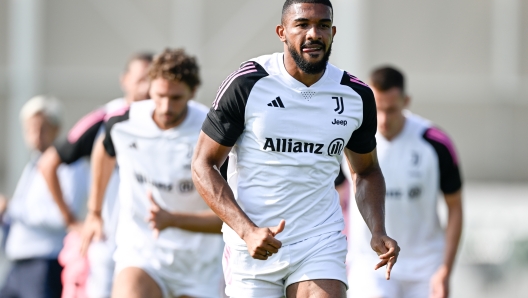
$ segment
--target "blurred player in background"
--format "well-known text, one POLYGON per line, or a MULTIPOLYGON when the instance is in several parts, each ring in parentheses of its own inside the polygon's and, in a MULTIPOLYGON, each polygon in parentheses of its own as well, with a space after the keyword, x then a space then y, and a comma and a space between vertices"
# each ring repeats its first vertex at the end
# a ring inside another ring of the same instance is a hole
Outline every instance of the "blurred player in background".
POLYGON ((376 111, 373 93, 368 86, 346 72, 328 63, 336 29, 333 25, 333 7, 329 0, 286 0, 283 7, 281 24, 276 27, 276 32, 284 48, 284 52, 260 57, 247 61, 220 86, 217 96, 203 126, 193 162, 193 178, 202 196, 224 222, 223 231, 226 244, 224 252, 224 269, 227 296, 240 298, 257 297, 275 298, 282 297, 346 297, 347 281, 345 263, 347 243, 342 232, 344 225, 338 195, 334 185, 344 155, 348 156, 351 166, 359 175, 356 186, 360 191, 358 202, 372 233, 372 248, 381 256, 370 265, 379 267, 387 265, 387 279, 398 255, 399 247, 385 232, 384 213, 385 186, 376 156, 376 111), (217 170, 229 154, 228 185, 217 170))
MULTIPOLYGON (((148 70, 154 56, 149 53, 139 53, 132 56, 127 63, 124 73, 121 75, 120 82, 124 95, 123 97, 111 101, 104 106, 83 117, 70 131, 66 140, 56 143, 47 150, 39 163, 39 167, 50 189, 54 199, 61 211, 62 216, 70 228, 75 227, 80 228, 79 221, 70 211, 65 204, 57 175, 57 169, 62 164, 69 164, 82 158, 90 156, 96 140, 102 141, 102 135, 104 135, 104 121, 114 113, 127 107, 133 102, 147 99, 149 87, 148 70)), ((96 215, 105 219, 105 228, 97 236, 98 242, 94 242, 88 251, 90 270, 86 284, 86 292, 90 298, 110 297, 114 267, 112 256, 115 249, 114 233, 117 222, 118 203, 117 194, 119 179, 115 170, 106 192, 106 198, 104 207, 97 209, 89 208, 88 218, 96 215)), ((74 292, 79 288, 79 277, 73 276, 65 276, 65 295, 74 292)), ((67 243, 66 250, 71 242, 72 249, 78 250, 77 236, 73 234, 67 238, 74 240, 67 243)), ((66 265, 66 272, 71 272, 66 265)), ((88 250, 86 245, 84 251, 88 250)))
MULTIPOLYGON (((96 143, 93 156, 93 178, 89 206, 99 211, 103 202, 103 195, 116 161, 119 165, 120 185, 119 193, 121 206, 116 238, 117 247, 114 257, 116 264, 115 278, 112 297, 119 298, 204 297, 215 298, 221 296, 221 252, 223 245, 220 235, 211 234, 220 232, 222 222, 207 206, 195 189, 191 176, 191 160, 202 124, 208 109, 192 100, 200 83, 199 70, 195 58, 189 56, 182 50, 167 49, 154 60, 150 72, 151 86, 150 93, 152 100, 135 103, 122 115, 111 118, 107 124, 107 132, 103 144, 96 143)), ((93 212, 94 216, 87 217, 86 223, 87 229, 97 230, 102 220, 93 212)), ((88 242, 92 233, 85 233, 88 242)))
MULTIPOLYGON (((8 205, 5 219, 11 224, 7 239, 6 252, 7 256, 13 263, 13 267, 0 294, 2 298, 41 298, 61 297, 62 288, 61 277, 62 268, 57 261, 59 253, 63 246, 63 239, 66 234, 67 223, 61 215, 59 208, 55 203, 42 175, 38 170, 37 165, 43 153, 53 142, 58 135, 62 120, 62 108, 60 102, 55 98, 43 96, 38 96, 31 99, 23 106, 20 116, 23 124, 25 141, 32 152, 31 158, 26 166, 18 183, 12 199, 8 205)), ((88 164, 84 159, 67 165, 60 165, 57 169, 57 178, 61 185, 65 208, 74 216, 78 216, 86 199, 88 183, 88 164)))
POLYGON ((375 95, 377 107, 378 127, 377 139, 380 164, 385 177, 387 190, 385 207, 387 227, 387 232, 397 238, 402 249, 398 262, 390 281, 385 281, 382 275, 371 270, 370 262, 378 257, 369 250, 369 234, 356 207, 351 207, 350 248, 349 262, 351 267, 350 278, 351 286, 350 297, 421 298, 425 297, 444 298, 449 295, 449 281, 453 266, 462 229, 462 211, 461 188, 462 184, 459 169, 459 162, 452 142, 446 134, 434 126, 431 122, 405 110, 409 106, 410 99, 405 90, 404 75, 393 67, 382 67, 372 71, 371 82, 375 95), (447 227, 445 231, 441 228, 437 210, 437 200, 439 192, 443 193, 448 211, 447 227))

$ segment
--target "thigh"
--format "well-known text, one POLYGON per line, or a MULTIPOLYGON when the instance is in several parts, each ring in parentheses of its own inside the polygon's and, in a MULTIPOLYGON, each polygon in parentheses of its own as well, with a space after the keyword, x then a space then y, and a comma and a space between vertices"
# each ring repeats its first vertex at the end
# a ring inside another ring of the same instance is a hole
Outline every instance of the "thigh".
POLYGON ((338 280, 326 280, 323 279, 319 280, 314 280, 304 281, 292 284, 286 289, 286 297, 289 298, 346 298, 346 287, 344 283, 338 280))
POLYGON ((161 288, 153 278, 146 272, 140 268, 132 267, 128 267, 121 270, 117 275, 114 282, 112 293, 112 298, 161 298, 163 297, 161 288))
POLYGON ((334 232, 307 239, 301 242, 290 245, 292 263, 291 272, 285 282, 286 289, 291 285, 298 283, 310 281, 316 282, 303 285, 313 287, 324 285, 326 290, 326 284, 336 285, 339 290, 343 284, 346 292, 347 286, 346 265, 345 265, 347 250, 347 245, 345 236, 338 232, 334 232), (320 280, 329 280, 321 284, 320 280))

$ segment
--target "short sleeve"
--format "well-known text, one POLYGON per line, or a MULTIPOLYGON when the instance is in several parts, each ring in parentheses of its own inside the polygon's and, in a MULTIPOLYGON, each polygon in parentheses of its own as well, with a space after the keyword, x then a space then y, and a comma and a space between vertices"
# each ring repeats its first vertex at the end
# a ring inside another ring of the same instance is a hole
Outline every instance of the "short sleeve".
POLYGON ((244 130, 245 126, 245 109, 250 93, 257 82, 264 77, 268 75, 262 66, 255 62, 250 61, 245 63, 236 71, 226 78, 218 90, 217 95, 209 112, 202 126, 202 131, 215 141, 223 146, 232 147, 236 142, 244 130))
POLYGON ((78 160, 83 157, 89 156, 91 155, 94 142, 103 123, 106 114, 104 110, 100 109, 101 110, 96 110, 87 115, 77 122, 69 132, 66 140, 59 141, 54 144, 60 158, 63 163, 70 164, 78 160))
POLYGON ((458 157, 454 146, 451 140, 444 132, 437 128, 433 127, 426 130, 423 137, 434 149, 438 157, 440 178, 440 189, 445 194, 449 194, 454 193, 461 189, 462 183, 461 174, 460 174, 458 157))
POLYGON ((104 138, 103 143, 105 150, 109 156, 114 157, 116 156, 116 153, 111 133, 114 126, 116 124, 120 122, 125 121, 129 119, 129 109, 125 109, 127 110, 123 110, 123 114, 112 117, 108 119, 105 124, 105 129, 106 133, 104 138))
POLYGON ((376 139, 375 137, 377 129, 377 117, 376 106, 373 92, 372 91, 369 86, 350 74, 345 72, 342 79, 341 84, 351 87, 361 98, 363 105, 363 119, 360 127, 355 130, 348 142, 346 147, 352 151, 361 154, 371 153, 376 147, 376 139))

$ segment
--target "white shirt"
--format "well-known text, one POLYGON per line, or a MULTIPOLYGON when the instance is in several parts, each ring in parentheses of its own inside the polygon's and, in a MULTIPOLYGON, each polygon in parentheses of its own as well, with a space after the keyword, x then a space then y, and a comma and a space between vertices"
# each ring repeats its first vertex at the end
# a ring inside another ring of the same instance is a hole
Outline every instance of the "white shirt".
MULTIPOLYGON (((342 230, 344 223, 337 193, 334 186, 345 146, 353 151, 364 153, 371 152, 375 147, 376 113, 373 95, 369 87, 349 74, 329 64, 320 80, 308 88, 294 78, 285 70, 282 52, 250 60, 242 64, 241 68, 226 79, 220 87, 215 101, 202 130, 215 141, 225 146, 232 146, 228 170, 228 181, 241 208, 258 227, 274 227, 284 218, 286 222, 285 230, 276 237, 284 244, 289 244, 322 234, 342 230)), ((246 247, 244 242, 229 226, 223 224, 224 239, 228 245, 246 247)))
POLYGON ((152 100, 146 100, 131 104, 130 111, 121 116, 109 120, 107 124, 107 134, 104 142, 106 150, 109 154, 116 157, 119 165, 120 185, 119 192, 121 208, 116 238, 117 245, 141 245, 146 242, 155 242, 157 246, 174 249, 185 250, 209 249, 216 254, 216 247, 223 244, 219 235, 192 232, 176 228, 169 228, 162 231, 157 239, 153 239, 153 232, 146 221, 151 205, 147 197, 147 190, 151 191, 156 202, 165 210, 174 212, 197 213, 210 209, 197 192, 192 181, 191 160, 193 153, 207 109, 203 105, 193 102, 188 103, 188 112, 184 121, 176 127, 168 130, 161 130, 151 118, 155 108, 152 100))
MULTIPOLYGON (((377 150, 379 161, 385 180, 387 190, 385 204, 387 234, 398 242, 401 249, 398 261, 391 274, 393 279, 416 280, 428 280, 443 262, 445 236, 437 215, 437 199, 440 192, 452 193, 461 188, 461 182, 456 154, 449 138, 425 119, 406 112, 406 121, 401 133, 389 142, 379 132, 376 136, 378 144, 377 150)), ((370 246, 371 234, 359 212, 356 204, 350 204, 349 260, 352 270, 370 270, 380 260, 370 246)), ((380 275, 384 275, 384 270, 378 270, 380 275)))
MULTIPOLYGON (((65 223, 58 207, 54 201, 45 181, 37 166, 38 156, 27 164, 20 179, 7 211, 11 224, 6 246, 7 257, 12 260, 19 260, 31 258, 45 258, 56 259, 63 245, 63 239, 66 233, 65 223)), ((61 164, 57 172, 64 199, 71 212, 78 218, 86 201, 88 186, 88 175, 89 167, 86 160, 82 159, 69 165, 61 164)))

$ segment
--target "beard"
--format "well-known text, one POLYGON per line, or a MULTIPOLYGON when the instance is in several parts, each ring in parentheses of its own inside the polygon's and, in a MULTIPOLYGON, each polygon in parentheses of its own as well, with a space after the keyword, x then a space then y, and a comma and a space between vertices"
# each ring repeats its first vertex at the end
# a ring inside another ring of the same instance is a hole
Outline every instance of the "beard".
MULTIPOLYGON (((303 58, 301 53, 297 52, 297 50, 288 42, 288 48, 289 52, 296 64, 301 70, 307 74, 319 74, 325 70, 331 54, 332 48, 332 44, 324 54, 323 58, 320 61, 312 63, 307 61, 303 58)), ((301 51, 305 46, 310 45, 315 45, 313 44, 321 45, 324 50, 325 46, 322 42, 317 41, 315 42, 307 42, 301 46, 301 51)))

